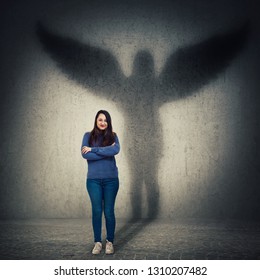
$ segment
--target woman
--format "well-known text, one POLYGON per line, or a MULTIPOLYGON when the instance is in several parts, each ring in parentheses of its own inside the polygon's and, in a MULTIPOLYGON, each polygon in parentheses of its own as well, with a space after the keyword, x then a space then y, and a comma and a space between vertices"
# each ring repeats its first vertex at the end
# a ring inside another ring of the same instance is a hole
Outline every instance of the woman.
POLYGON ((83 158, 87 159, 88 164, 87 187, 92 206, 92 222, 94 234, 94 239, 95 245, 92 251, 92 254, 100 254, 102 247, 102 240, 101 236, 102 230, 102 213, 104 209, 106 225, 106 231, 107 233, 105 251, 106 254, 113 254, 114 250, 113 243, 114 239, 115 225, 116 224, 114 210, 115 201, 119 186, 118 173, 115 158, 114 156, 120 152, 120 145, 117 135, 113 132, 110 114, 104 110, 99 110, 96 115, 93 130, 84 134, 81 151, 83 158))

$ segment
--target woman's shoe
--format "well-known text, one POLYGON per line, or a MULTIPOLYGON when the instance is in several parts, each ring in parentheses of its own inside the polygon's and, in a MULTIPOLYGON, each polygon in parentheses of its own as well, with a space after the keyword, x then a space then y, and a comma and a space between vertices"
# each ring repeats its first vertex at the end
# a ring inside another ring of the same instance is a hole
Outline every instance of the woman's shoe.
POLYGON ((100 242, 95 242, 95 245, 92 251, 92 254, 96 255, 101 253, 102 247, 102 243, 100 242))
POLYGON ((112 242, 109 242, 107 239, 106 243, 105 252, 107 254, 113 254, 114 252, 114 247, 112 242))

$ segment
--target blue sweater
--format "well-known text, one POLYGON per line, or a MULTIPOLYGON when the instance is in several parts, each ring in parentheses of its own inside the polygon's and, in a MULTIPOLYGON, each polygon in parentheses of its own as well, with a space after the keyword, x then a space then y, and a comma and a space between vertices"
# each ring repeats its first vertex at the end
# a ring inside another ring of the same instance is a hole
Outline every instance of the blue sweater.
MULTIPOLYGON (((116 161, 114 156, 120 152, 120 146, 119 141, 117 135, 115 138, 115 145, 100 147, 102 142, 102 138, 98 139, 97 143, 95 143, 91 147, 91 152, 85 153, 87 154, 82 154, 82 157, 87 160, 88 164, 88 170, 87 179, 95 179, 118 178, 118 169, 116 165, 116 161)), ((89 143, 90 131, 84 134, 82 143, 82 147, 86 146, 90 147, 89 143)))

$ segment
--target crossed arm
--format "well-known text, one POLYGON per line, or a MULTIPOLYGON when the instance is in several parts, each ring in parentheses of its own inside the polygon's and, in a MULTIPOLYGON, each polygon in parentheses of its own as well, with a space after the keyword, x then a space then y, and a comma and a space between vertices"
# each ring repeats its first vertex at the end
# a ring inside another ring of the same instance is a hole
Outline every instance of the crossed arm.
POLYGON ((89 133, 86 133, 83 138, 81 150, 82 157, 88 160, 98 160, 102 159, 106 157, 111 157, 119 153, 120 149, 120 145, 119 142, 118 137, 115 138, 115 142, 112 145, 104 147, 89 147, 89 133))

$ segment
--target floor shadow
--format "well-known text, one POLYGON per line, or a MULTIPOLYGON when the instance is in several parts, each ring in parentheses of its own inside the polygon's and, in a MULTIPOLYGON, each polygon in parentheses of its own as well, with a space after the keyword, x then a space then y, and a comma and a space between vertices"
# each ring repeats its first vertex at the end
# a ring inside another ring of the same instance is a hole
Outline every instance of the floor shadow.
POLYGON ((147 219, 137 218, 133 218, 129 220, 128 220, 125 225, 120 228, 115 234, 116 236, 115 247, 122 249, 138 235, 138 233, 142 232, 144 229, 146 227, 152 223, 154 220, 155 222, 155 218, 147 219))

